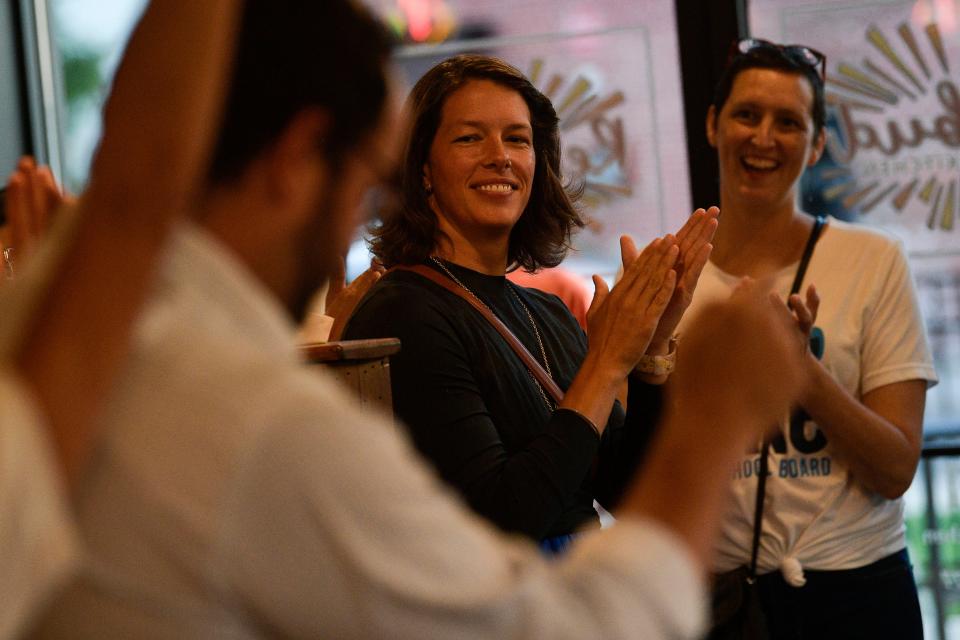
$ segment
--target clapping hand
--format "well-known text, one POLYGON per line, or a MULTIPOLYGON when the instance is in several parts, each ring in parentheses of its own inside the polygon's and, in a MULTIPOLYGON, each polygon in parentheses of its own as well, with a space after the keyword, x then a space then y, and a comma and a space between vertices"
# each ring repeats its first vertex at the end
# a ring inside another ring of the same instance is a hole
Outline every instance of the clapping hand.
POLYGON ((805 300, 798 294, 793 294, 788 298, 787 306, 793 313, 800 335, 801 351, 806 351, 810 343, 810 338, 818 313, 820 299, 815 286, 811 284, 807 287, 805 300))
POLYGON ((328 340, 333 341, 339 340, 348 321, 356 307, 369 290, 381 277, 385 270, 379 262, 374 261, 369 268, 347 285, 345 261, 340 260, 338 272, 331 275, 325 302, 325 314, 334 318, 334 322, 328 340))
POLYGON ((596 292, 588 313, 588 337, 590 350, 607 355, 618 373, 626 377, 646 351, 666 309, 674 294, 678 275, 674 269, 679 253, 678 240, 671 235, 653 240, 625 269, 623 276, 611 292, 599 276, 593 276, 596 292))
MULTIPOLYGON (((665 346, 673 335, 684 313, 691 303, 699 278, 712 250, 712 241, 718 225, 719 208, 711 206, 708 210, 698 209, 688 219, 675 236, 679 250, 679 256, 674 268, 677 274, 677 284, 661 318, 651 342, 652 347, 665 352, 665 346)), ((621 240, 621 250, 624 269, 638 258, 638 251, 632 239, 625 235, 621 240)))
POLYGON ((62 205, 68 201, 58 188, 49 167, 38 165, 31 157, 22 157, 8 181, 4 197, 7 222, 0 232, 0 247, 4 253, 4 263, 7 279, 15 276, 15 269, 24 266, 49 229, 55 215, 62 205))

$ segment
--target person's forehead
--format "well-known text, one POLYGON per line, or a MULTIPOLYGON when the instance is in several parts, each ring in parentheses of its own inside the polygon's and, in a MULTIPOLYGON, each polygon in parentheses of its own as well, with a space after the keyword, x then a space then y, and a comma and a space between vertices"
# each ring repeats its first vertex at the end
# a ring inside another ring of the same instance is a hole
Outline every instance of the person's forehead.
POLYGON ((735 77, 727 103, 733 103, 747 101, 789 108, 799 108, 811 112, 814 93, 810 82, 803 74, 775 69, 753 67, 743 70, 735 77))
POLYGON ((448 95, 442 106, 441 115, 441 126, 446 126, 467 123, 475 123, 487 120, 501 120, 509 124, 520 124, 529 126, 530 116, 528 105, 521 94, 514 89, 489 79, 478 78, 469 80, 448 95))

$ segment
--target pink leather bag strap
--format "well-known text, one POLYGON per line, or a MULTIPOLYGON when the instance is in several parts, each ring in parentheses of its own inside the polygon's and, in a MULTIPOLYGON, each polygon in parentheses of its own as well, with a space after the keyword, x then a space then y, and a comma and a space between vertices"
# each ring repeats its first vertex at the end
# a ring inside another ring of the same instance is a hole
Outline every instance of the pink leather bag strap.
POLYGON ((500 319, 487 307, 461 287, 442 274, 424 265, 397 265, 390 270, 399 271, 409 271, 417 274, 433 282, 468 302, 474 308, 494 327, 516 354, 534 377, 558 406, 565 395, 543 367, 500 319))

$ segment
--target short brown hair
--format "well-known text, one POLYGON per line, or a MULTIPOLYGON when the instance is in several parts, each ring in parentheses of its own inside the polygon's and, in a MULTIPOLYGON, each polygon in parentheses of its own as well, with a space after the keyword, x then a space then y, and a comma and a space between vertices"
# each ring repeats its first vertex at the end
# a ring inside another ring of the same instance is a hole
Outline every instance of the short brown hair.
POLYGON ((743 54, 735 48, 722 73, 715 89, 713 101, 716 120, 729 97, 736 78, 740 73, 753 68, 768 69, 798 75, 807 79, 813 92, 811 115, 813 126, 813 139, 816 139, 824 128, 826 120, 825 93, 824 80, 819 70, 808 61, 799 57, 791 51, 804 45, 791 45, 785 46, 761 40, 752 40, 768 46, 759 46, 743 54))
POLYGON ((529 203, 511 232, 508 250, 508 265, 517 265, 531 271, 560 264, 569 249, 572 231, 585 225, 575 204, 582 190, 563 185, 560 174, 561 152, 557 114, 552 104, 519 70, 497 58, 465 54, 448 59, 431 68, 415 85, 408 100, 412 120, 401 177, 401 208, 371 230, 370 249, 386 267, 423 262, 434 252, 439 231, 436 215, 431 208, 423 184, 423 168, 441 120, 443 106, 448 97, 471 80, 488 80, 520 93, 530 112, 536 165, 529 203))

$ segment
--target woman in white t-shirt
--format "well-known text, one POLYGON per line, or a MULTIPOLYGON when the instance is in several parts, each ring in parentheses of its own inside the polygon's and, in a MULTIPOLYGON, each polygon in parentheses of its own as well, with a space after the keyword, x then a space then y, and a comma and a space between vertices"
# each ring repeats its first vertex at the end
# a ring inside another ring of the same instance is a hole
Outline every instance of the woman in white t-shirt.
MULTIPOLYGON (((821 360, 811 351, 805 361, 809 384, 797 413, 785 419, 769 450, 765 501, 757 565, 760 598, 773 638, 922 638, 920 611, 905 544, 901 497, 912 481, 920 455, 925 391, 936 378, 906 261, 899 243, 880 233, 830 219, 813 252, 800 294, 789 297, 803 334, 810 331, 813 318, 825 348, 821 360)), ((740 42, 725 71, 707 117, 707 136, 719 156, 722 217, 710 260, 700 279, 693 307, 727 295, 743 276, 769 281, 773 290, 787 297, 815 219, 797 208, 797 189, 804 169, 818 162, 824 147, 824 55, 804 46, 783 46, 752 38, 740 42)), ((722 573, 750 564, 760 445, 732 471, 734 501, 724 523, 715 569, 722 573)))

